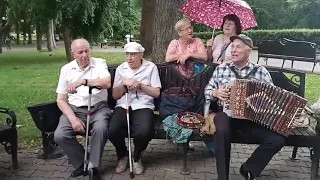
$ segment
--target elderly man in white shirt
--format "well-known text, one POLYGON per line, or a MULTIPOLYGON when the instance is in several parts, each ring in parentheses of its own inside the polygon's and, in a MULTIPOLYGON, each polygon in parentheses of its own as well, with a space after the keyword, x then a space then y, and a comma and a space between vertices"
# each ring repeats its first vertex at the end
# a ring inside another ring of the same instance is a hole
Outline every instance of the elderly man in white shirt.
POLYGON ((90 52, 90 46, 87 40, 83 39, 77 39, 72 42, 71 49, 75 59, 61 68, 60 76, 57 91, 57 103, 59 108, 62 112, 58 126, 54 134, 54 141, 64 150, 75 170, 70 176, 75 177, 87 174, 83 171, 84 161, 84 155, 85 151, 83 147, 76 139, 76 135, 79 134, 85 133, 89 91, 89 86, 97 86, 101 87, 101 90, 93 89, 91 101, 91 114, 90 125, 92 138, 90 141, 90 149, 89 168, 93 169, 94 179, 102 179, 96 167, 99 167, 104 147, 107 141, 108 135, 107 131, 108 127, 108 121, 111 116, 111 112, 107 105, 108 94, 107 89, 111 87, 111 79, 107 64, 104 59, 91 57, 90 52))
POLYGON ((155 64, 142 58, 143 57, 144 48, 139 43, 133 42, 129 42, 123 47, 126 54, 127 61, 118 66, 116 70, 113 87, 113 97, 117 102, 116 107, 113 113, 109 126, 109 140, 112 142, 116 149, 119 162, 116 168, 116 172, 120 173, 126 170, 128 166, 128 161, 129 161, 127 148, 125 144, 125 138, 127 134, 126 110, 125 85, 128 89, 128 92, 130 111, 131 134, 134 139, 133 141, 135 149, 133 155, 133 172, 136 174, 142 174, 144 169, 141 163, 141 157, 142 153, 147 147, 152 137, 154 121, 154 98, 157 98, 160 94, 161 83, 160 80, 158 70, 155 64))

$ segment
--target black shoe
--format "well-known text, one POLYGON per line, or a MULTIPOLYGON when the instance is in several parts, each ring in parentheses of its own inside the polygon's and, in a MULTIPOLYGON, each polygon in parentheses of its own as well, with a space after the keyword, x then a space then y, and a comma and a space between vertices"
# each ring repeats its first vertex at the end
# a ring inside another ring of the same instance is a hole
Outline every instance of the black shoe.
POLYGON ((74 178, 81 176, 86 176, 87 174, 88 173, 84 171, 84 165, 82 164, 81 166, 76 169, 72 172, 71 177, 74 178))
POLYGON ((249 172, 248 168, 243 164, 240 168, 240 174, 244 177, 245 177, 246 180, 256 180, 256 178, 253 174, 249 172))
POLYGON ((98 168, 93 168, 91 169, 92 171, 92 176, 93 178, 91 179, 96 180, 102 180, 101 176, 98 170, 96 169, 98 168))

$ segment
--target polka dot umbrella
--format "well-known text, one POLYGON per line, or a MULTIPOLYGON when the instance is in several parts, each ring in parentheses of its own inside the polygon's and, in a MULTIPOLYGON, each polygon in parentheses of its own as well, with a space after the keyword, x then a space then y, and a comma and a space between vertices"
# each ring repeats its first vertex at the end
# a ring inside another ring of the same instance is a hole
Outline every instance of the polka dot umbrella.
POLYGON ((221 25, 222 25, 223 17, 228 14, 234 14, 238 16, 240 20, 243 30, 244 30, 258 26, 253 12, 251 8, 248 3, 242 0, 189 0, 182 6, 178 9, 191 20, 196 22, 202 24, 206 25, 214 29, 220 29, 221 25))

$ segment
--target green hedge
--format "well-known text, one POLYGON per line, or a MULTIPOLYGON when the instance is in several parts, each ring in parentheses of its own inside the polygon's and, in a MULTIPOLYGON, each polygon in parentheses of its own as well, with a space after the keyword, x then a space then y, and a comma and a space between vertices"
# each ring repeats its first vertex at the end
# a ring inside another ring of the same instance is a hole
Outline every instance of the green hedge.
MULTIPOLYGON (((259 41, 264 40, 281 40, 284 38, 286 38, 294 40, 298 40, 307 41, 315 43, 320 46, 320 29, 283 29, 281 30, 253 30, 243 31, 242 33, 247 35, 248 36, 253 39, 255 46, 259 41)), ((194 36, 199 38, 205 41, 211 38, 212 36, 212 32, 203 32, 199 33, 194 33, 194 36)), ((215 35, 221 34, 221 31, 217 31, 216 30, 215 35)))

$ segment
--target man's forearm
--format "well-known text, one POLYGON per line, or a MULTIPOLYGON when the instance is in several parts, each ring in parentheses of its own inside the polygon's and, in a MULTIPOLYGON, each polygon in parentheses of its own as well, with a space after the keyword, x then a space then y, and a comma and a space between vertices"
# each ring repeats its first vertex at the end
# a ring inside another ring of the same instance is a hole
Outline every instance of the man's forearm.
POLYGON ((113 87, 112 93, 112 97, 116 100, 120 99, 123 95, 125 92, 124 84, 123 86, 121 82, 121 84, 114 88, 113 87))
POLYGON ((142 91, 146 94, 155 98, 157 98, 160 94, 160 90, 157 88, 149 86, 143 84, 142 83, 140 87, 141 91, 142 91))
POLYGON ((68 119, 70 121, 76 117, 74 112, 73 112, 71 108, 66 101, 62 100, 57 100, 57 104, 59 108, 62 112, 68 119))
POLYGON ((215 94, 216 90, 217 89, 205 89, 204 95, 205 95, 206 100, 212 100, 210 101, 216 100, 216 92, 215 94))
MULTIPOLYGON (((107 89, 111 87, 111 78, 109 77, 105 78, 99 79, 87 79, 87 86, 98 86, 102 88, 103 89, 107 89)), ((85 84, 85 83, 86 82, 82 83, 85 84)))

